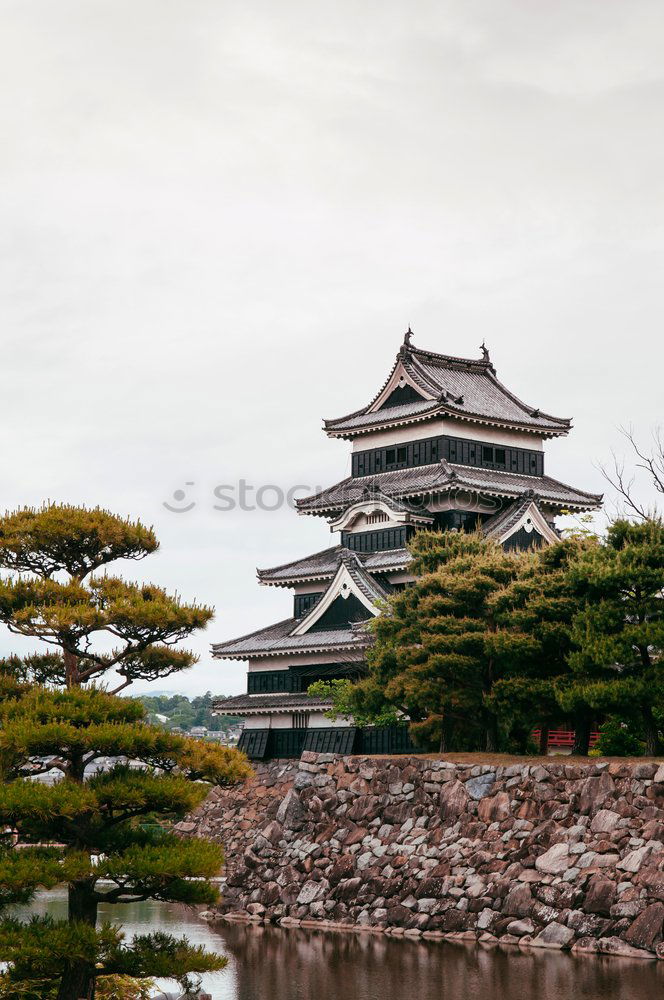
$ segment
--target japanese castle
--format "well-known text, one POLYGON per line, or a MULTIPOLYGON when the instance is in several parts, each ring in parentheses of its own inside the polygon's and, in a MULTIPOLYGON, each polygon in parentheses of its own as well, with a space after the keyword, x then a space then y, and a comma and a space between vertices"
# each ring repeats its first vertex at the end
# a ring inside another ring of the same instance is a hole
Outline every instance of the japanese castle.
POLYGON ((214 710, 246 718, 239 746, 253 758, 300 756, 302 751, 383 753, 412 749, 406 727, 356 728, 350 720, 328 720, 329 702, 306 694, 314 680, 361 676, 370 635, 364 624, 379 612, 381 602, 410 581, 408 541, 417 529, 470 531, 478 529, 508 549, 526 549, 558 540, 554 518, 563 512, 583 512, 598 508, 603 497, 570 487, 544 473, 544 440, 569 434, 571 420, 550 415, 521 401, 500 382, 484 344, 481 358, 469 360, 415 348, 409 328, 385 383, 367 405, 345 416, 323 422, 326 435, 351 441, 351 476, 325 490, 297 501, 298 513, 327 518, 331 531, 341 533, 338 544, 290 563, 257 571, 260 585, 288 588, 293 592, 292 616, 267 627, 212 647, 214 658, 248 660, 247 694, 216 701, 214 710))

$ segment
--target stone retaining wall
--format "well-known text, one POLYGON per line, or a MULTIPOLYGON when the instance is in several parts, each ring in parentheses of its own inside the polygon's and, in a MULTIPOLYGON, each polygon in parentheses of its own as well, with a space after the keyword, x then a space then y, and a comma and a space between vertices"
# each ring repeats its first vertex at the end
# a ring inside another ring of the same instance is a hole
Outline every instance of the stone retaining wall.
POLYGON ((181 830, 222 840, 229 856, 223 907, 230 918, 309 926, 372 930, 415 937, 454 937, 645 958, 664 957, 664 766, 653 763, 543 761, 499 766, 464 764, 420 757, 364 758, 305 753, 301 761, 276 761, 257 765, 257 776, 239 790, 217 790, 181 830))

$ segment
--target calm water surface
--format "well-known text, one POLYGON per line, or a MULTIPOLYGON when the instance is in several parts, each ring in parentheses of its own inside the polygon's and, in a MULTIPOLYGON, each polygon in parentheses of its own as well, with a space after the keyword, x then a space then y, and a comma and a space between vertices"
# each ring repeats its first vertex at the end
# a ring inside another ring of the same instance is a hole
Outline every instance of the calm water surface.
MULTIPOLYGON (((215 1000, 410 1000, 605 1000, 664 1000, 664 962, 631 961, 612 958, 580 958, 549 952, 522 953, 514 949, 486 949, 443 942, 413 942, 359 934, 331 934, 223 924, 214 929, 184 907, 150 901, 124 907, 109 907, 102 917, 116 921, 121 913, 123 930, 129 936, 162 928, 227 956, 230 962, 224 972, 204 977, 204 986, 215 1000)), ((59 916, 65 913, 66 895, 61 890, 41 895, 37 901, 40 911, 59 916)), ((173 989, 174 985, 164 982, 159 985, 173 989)))

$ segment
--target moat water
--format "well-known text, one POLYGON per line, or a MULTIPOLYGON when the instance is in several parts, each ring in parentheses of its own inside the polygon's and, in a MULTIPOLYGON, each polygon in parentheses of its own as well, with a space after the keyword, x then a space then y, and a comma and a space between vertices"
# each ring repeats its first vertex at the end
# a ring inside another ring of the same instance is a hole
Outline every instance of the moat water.
MULTIPOLYGON (((127 936, 162 929, 225 955, 229 960, 225 971, 203 978, 203 987, 216 1000, 391 1000, 414 998, 422 1000, 622 1000, 653 1000, 664 997, 664 962, 590 957, 577 958, 556 952, 522 952, 513 948, 486 948, 442 942, 407 941, 366 934, 336 934, 224 924, 211 927, 186 908, 171 904, 148 902, 121 907, 108 907, 100 916, 121 923, 127 936)), ((40 895, 31 909, 58 917, 66 913, 66 894, 62 889, 40 895)), ((176 990, 174 983, 163 981, 161 989, 176 990)))

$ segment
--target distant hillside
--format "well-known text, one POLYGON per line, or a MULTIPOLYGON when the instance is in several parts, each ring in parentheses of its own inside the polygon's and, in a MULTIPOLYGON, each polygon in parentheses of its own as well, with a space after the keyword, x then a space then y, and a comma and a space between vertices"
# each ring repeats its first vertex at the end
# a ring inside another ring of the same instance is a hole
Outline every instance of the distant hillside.
POLYGON ((148 713, 148 719, 152 724, 169 728, 176 726, 188 732, 193 726, 204 726, 211 731, 225 731, 237 724, 239 718, 232 716, 212 716, 212 703, 223 695, 213 695, 209 691, 204 695, 190 699, 181 694, 166 695, 162 694, 137 696, 137 698, 145 707, 148 713))

